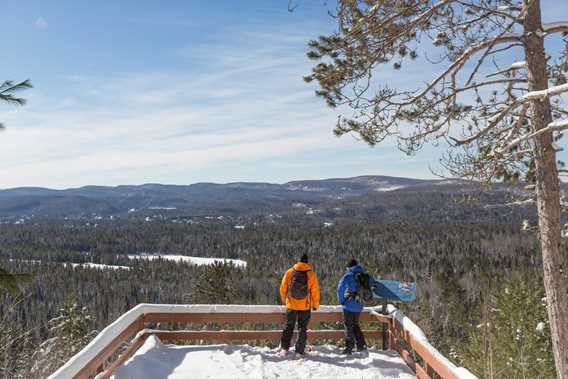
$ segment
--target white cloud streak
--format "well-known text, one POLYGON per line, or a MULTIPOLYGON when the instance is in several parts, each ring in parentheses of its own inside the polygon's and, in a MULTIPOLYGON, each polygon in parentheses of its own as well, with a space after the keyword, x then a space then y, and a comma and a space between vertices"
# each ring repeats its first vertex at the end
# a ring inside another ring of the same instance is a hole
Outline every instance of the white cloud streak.
POLYGON ((37 29, 47 29, 49 25, 46 19, 42 17, 38 17, 34 22, 34 27, 37 29))

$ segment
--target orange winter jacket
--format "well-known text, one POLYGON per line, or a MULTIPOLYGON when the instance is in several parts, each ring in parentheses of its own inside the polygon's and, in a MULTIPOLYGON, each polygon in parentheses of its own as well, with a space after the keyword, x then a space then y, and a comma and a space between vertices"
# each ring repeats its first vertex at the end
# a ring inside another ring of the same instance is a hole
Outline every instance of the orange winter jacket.
POLYGON ((286 272, 282 280, 280 288, 280 293, 283 305, 284 303, 288 309, 295 310, 308 310, 320 307, 320 293, 319 284, 315 272, 311 271, 312 268, 310 264, 298 262, 286 272), (307 275, 308 287, 308 296, 304 299, 294 299, 288 296, 288 291, 294 271, 308 271, 307 275))

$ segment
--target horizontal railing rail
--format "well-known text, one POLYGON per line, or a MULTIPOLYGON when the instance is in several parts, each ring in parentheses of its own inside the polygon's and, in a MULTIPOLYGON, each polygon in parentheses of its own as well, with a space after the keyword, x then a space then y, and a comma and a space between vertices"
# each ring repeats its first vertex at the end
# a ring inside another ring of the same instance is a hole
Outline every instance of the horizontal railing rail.
MULTIPOLYGON (((128 360, 143 344, 151 334, 165 341, 229 342, 234 341, 279 341, 282 331, 268 329, 256 330, 226 330, 161 330, 162 323, 189 324, 216 324, 222 327, 247 324, 283 324, 285 320, 285 308, 280 306, 202 305, 170 305, 140 304, 124 314, 98 334, 89 344, 52 375, 48 379, 86 379, 102 373, 98 378, 109 378, 115 369, 128 360), (160 329, 145 329, 156 324, 160 324, 160 329)), ((365 335, 370 339, 383 340, 383 348, 396 350, 410 367, 414 370, 419 378, 433 378, 434 373, 444 379, 467 378, 475 378, 468 370, 457 367, 431 346, 419 328, 394 307, 389 305, 387 314, 381 314, 382 307, 366 308, 359 319, 364 323, 378 322, 382 327, 378 329, 364 330, 365 335), (412 357, 417 353, 423 361, 423 366, 412 357), (403 347, 404 343, 411 348, 413 355, 403 347)), ((342 309, 338 306, 321 306, 316 312, 312 312, 310 324, 342 322, 342 309)), ((344 338, 343 330, 319 329, 308 332, 308 340, 338 340, 344 338)))

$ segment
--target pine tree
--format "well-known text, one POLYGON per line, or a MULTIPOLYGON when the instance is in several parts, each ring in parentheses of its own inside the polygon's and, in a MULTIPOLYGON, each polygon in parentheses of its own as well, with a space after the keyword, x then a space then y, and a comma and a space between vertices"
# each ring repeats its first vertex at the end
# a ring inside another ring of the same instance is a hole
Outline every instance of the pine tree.
POLYGON ((220 262, 215 263, 204 267, 204 271, 195 282, 192 293, 192 302, 197 302, 211 304, 230 304, 240 297, 240 293, 238 285, 242 276, 242 271, 230 263, 220 262))
MULTIPOLYGON (((26 100, 20 97, 15 96, 15 92, 16 93, 23 90, 28 89, 33 87, 30 80, 26 80, 19 83, 15 83, 8 80, 3 82, 0 86, 0 101, 1 101, 17 105, 24 105, 26 102, 26 100)), ((0 130, 4 129, 4 125, 0 122, 0 130)))
POLYGON ((528 279, 514 279, 508 281, 498 288, 498 292, 492 295, 484 302, 481 322, 470 329, 469 334, 469 344, 463 355, 465 365, 482 378, 541 378, 546 379, 556 377, 549 324, 547 316, 546 301, 544 297, 544 289, 541 283, 534 278, 528 279))
POLYGON ((33 276, 31 274, 11 273, 0 267, 0 290, 3 289, 7 290, 11 295, 16 295, 18 291, 18 284, 27 281, 31 280, 33 276))
POLYGON ((542 22, 540 0, 404 0, 339 0, 337 7, 338 32, 309 42, 308 58, 317 61, 306 81, 316 81, 320 88, 315 92, 332 107, 350 108, 353 116, 339 118, 334 132, 338 135, 354 133, 371 146, 393 137, 405 153, 414 154, 427 142, 449 146, 442 164, 451 175, 480 180, 486 184, 496 181, 526 181, 535 191, 544 277, 557 374, 562 379, 568 379, 568 269, 568 252, 561 248, 561 207, 556 142, 568 125, 568 112, 562 105, 559 96, 568 91, 565 74, 568 70, 568 42, 564 36, 568 31, 568 22, 546 24, 542 22), (418 83, 393 85, 395 78, 381 71, 390 66, 397 70, 419 64, 433 64, 441 73, 422 86, 418 83), (544 41, 556 38, 560 51, 545 50, 544 41), (516 55, 520 60, 516 62, 510 58, 516 55))
POLYGON ((61 366, 87 344, 98 333, 93 328, 93 320, 87 308, 79 308, 76 302, 72 298, 68 298, 61 309, 57 317, 49 321, 49 338, 39 345, 32 356, 33 362, 31 373, 34 377, 44 377, 49 375, 61 366))

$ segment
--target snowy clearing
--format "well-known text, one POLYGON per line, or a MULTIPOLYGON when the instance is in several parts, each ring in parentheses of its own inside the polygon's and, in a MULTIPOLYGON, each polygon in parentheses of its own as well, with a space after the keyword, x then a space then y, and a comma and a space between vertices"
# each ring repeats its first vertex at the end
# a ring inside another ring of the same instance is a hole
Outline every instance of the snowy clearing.
POLYGON ((362 378, 369 379, 392 378, 406 379, 417 378, 396 353, 371 350, 368 357, 348 357, 340 355, 338 349, 333 346, 316 346, 307 358, 298 358, 291 354, 286 357, 277 357, 276 350, 265 347, 218 345, 183 346, 163 344, 156 336, 150 336, 136 354, 116 370, 111 379, 155 379, 164 378, 173 379, 190 378, 194 379, 205 378, 225 379, 288 378, 362 378))
POLYGON ((214 263, 219 262, 232 263, 237 267, 246 268, 247 264, 246 261, 241 260, 237 259, 213 258, 196 257, 180 255, 158 254, 140 254, 138 255, 128 255, 128 259, 145 259, 150 261, 162 259, 163 260, 178 262, 182 262, 200 266, 205 265, 210 265, 214 263))
POLYGON ((93 263, 71 263, 65 262, 61 263, 57 262, 46 262, 39 260, 14 259, 9 259, 8 261, 13 262, 19 262, 33 264, 44 264, 42 263, 50 264, 48 263, 60 264, 65 267, 70 266, 73 268, 79 267, 84 268, 88 268, 104 270, 106 269, 119 270, 123 269, 124 270, 130 270, 130 267, 126 266, 116 265, 112 265, 93 263))
POLYGON ((375 190, 379 192, 386 192, 393 191, 401 189, 408 187, 404 185, 391 185, 389 186, 385 186, 376 188, 375 190))
POLYGON ((84 268, 88 268, 104 270, 104 269, 121 270, 130 270, 130 267, 126 266, 114 265, 101 264, 93 263, 63 263, 63 267, 69 265, 74 268, 79 267, 84 268))

